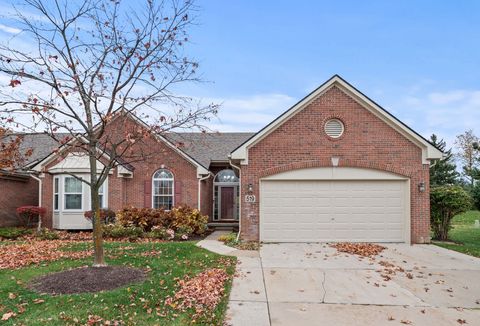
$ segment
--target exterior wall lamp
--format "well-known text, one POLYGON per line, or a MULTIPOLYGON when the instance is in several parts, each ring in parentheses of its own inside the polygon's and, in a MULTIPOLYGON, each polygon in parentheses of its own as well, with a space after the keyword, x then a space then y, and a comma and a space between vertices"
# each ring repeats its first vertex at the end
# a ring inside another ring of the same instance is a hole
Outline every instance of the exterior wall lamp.
POLYGON ((331 162, 333 167, 338 167, 339 162, 340 158, 341 157, 332 156, 331 158, 331 162))
POLYGON ((418 184, 418 188, 419 192, 423 193, 424 191, 425 193, 426 189, 425 182, 421 182, 418 184))
POLYGON ((253 184, 249 183, 247 189, 248 192, 251 193, 253 192, 253 184))

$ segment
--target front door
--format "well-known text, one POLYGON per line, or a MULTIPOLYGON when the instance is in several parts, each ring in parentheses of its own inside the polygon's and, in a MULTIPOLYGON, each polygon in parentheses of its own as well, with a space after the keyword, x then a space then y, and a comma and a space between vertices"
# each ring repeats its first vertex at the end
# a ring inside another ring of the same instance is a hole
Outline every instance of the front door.
POLYGON ((221 200, 220 211, 220 219, 234 219, 234 206, 235 208, 234 202, 235 198, 234 200, 235 187, 233 186, 229 187, 224 186, 220 187, 220 189, 221 194, 220 195, 221 200))

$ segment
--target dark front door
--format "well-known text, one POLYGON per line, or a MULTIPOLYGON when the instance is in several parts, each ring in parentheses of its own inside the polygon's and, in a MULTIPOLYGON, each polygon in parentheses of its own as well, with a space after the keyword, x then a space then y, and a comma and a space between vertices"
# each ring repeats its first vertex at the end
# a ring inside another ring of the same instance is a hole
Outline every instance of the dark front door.
POLYGON ((234 219, 234 187, 227 187, 223 186, 219 189, 221 189, 221 193, 220 218, 223 219, 234 219))

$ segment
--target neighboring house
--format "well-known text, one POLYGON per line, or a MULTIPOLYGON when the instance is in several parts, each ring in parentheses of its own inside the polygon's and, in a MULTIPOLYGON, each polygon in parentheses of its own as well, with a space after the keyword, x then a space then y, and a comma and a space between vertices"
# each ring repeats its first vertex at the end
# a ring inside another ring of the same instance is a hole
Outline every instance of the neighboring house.
MULTIPOLYGON (((18 166, 13 171, 5 170, 0 170, 0 227, 19 225, 19 221, 16 214, 16 208, 23 206, 38 205, 39 201, 39 186, 37 178, 31 176, 32 174, 22 171, 15 171, 20 167, 18 166)), ((22 139, 19 149, 19 153, 24 153, 33 148, 31 156, 25 157, 25 161, 21 165, 29 165, 34 164, 39 160, 50 154, 58 145, 52 138, 44 134, 30 134, 18 134, 6 136, 4 140, 8 141, 10 137, 15 137, 20 136, 22 139)))
MULTIPOLYGON (((211 134, 191 133, 159 135, 147 145, 155 150, 155 154, 144 161, 128 164, 121 164, 112 171, 101 191, 102 205, 116 210, 128 205, 143 207, 170 207, 181 202, 197 208, 209 216, 211 225, 238 225, 243 239, 271 242, 356 241, 421 243, 429 241, 429 163, 442 157, 442 153, 426 140, 338 76, 334 76, 271 123, 257 133, 219 133, 211 134)), ((92 227, 83 217, 83 211, 89 209, 89 188, 66 173, 87 177, 89 171, 87 157, 72 153, 62 156, 60 151, 38 162, 32 167, 42 179, 42 205, 48 209, 47 226, 63 229, 80 229, 92 227)), ((111 137, 120 130, 142 127, 143 123, 131 115, 123 115, 109 123, 111 137)))

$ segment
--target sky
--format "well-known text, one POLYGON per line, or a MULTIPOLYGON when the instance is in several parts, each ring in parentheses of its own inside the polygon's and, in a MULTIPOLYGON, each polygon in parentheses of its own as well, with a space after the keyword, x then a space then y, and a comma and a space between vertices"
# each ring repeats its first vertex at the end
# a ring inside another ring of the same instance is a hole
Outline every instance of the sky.
MULTIPOLYGON (((480 0, 447 1, 443 0, 349 1, 198 0, 197 23, 192 29, 187 53, 199 60, 203 82, 186 86, 181 90, 187 95, 207 101, 222 104, 218 118, 211 121, 210 128, 221 131, 257 131, 274 119, 333 75, 338 74, 401 120, 427 138, 434 132, 452 147, 455 136, 470 128, 480 135, 480 0)), ((0 17, 0 41, 7 39, 17 32, 14 26, 9 26, 8 21, 0 17)), ((7 1, 0 4, 0 9, 9 5, 7 1)))

